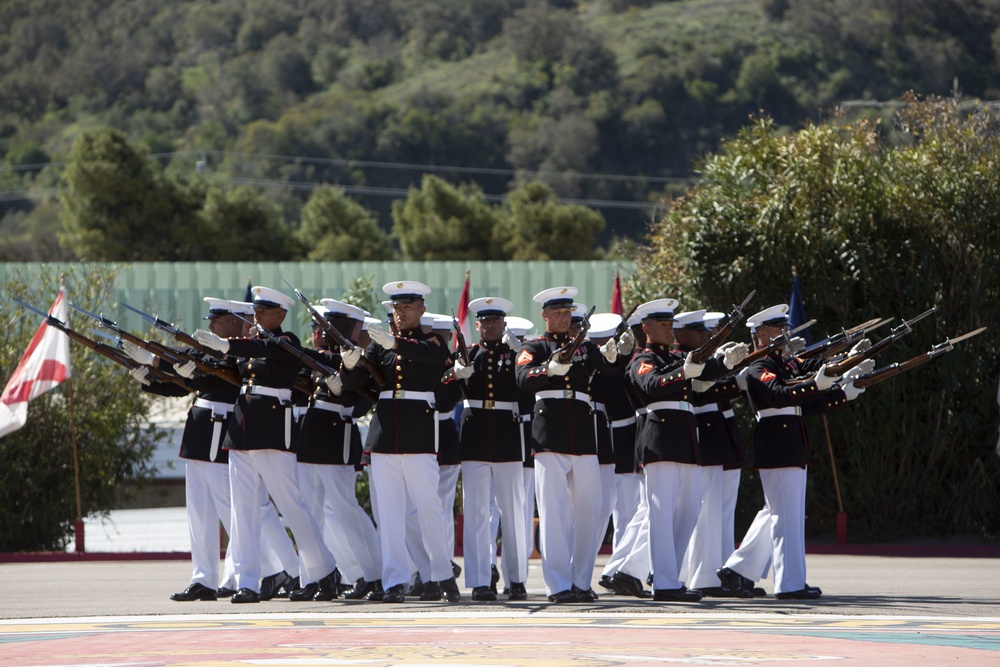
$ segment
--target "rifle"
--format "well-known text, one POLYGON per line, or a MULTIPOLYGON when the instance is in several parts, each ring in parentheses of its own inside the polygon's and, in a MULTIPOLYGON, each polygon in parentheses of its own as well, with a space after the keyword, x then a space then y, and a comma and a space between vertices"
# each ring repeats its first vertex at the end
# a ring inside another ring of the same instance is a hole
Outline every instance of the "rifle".
POLYGON ((469 366, 471 362, 465 338, 453 309, 452 310, 452 323, 455 331, 458 350, 463 366, 469 366))
POLYGON ((171 335, 182 344, 207 354, 217 359, 222 359, 225 355, 217 350, 203 346, 197 340, 174 325, 166 322, 153 315, 144 312, 128 305, 129 304, 121 303, 125 308, 139 315, 155 327, 171 335))
POLYGON ((952 339, 947 338, 939 344, 932 346, 931 350, 903 362, 898 362, 873 371, 854 380, 854 386, 862 388, 866 388, 917 367, 941 355, 954 349, 954 344, 977 335, 985 331, 987 327, 980 328, 952 339))
POLYGON ((70 302, 70 307, 77 311, 86 315, 97 321, 101 326, 110 330, 117 334, 120 339, 134 344, 144 349, 174 365, 181 365, 193 360, 197 369, 203 373, 215 376, 235 386, 241 386, 242 382, 236 369, 231 367, 219 367, 204 362, 185 353, 174 350, 156 341, 147 341, 123 329, 115 322, 103 316, 92 313, 70 302))
MULTIPOLYGON (((70 339, 124 367, 131 370, 142 365, 115 347, 91 340, 82 334, 72 329, 65 323, 51 315, 40 310, 16 298, 11 297, 13 301, 25 308, 42 316, 47 324, 65 333, 70 339)), ((182 378, 164 373, 158 369, 151 367, 147 367, 151 376, 159 381, 170 382, 182 387, 187 391, 192 391, 182 378)))
POLYGON ((909 320, 903 320, 899 326, 891 330, 890 334, 863 352, 849 356, 839 362, 827 364, 824 375, 835 377, 842 375, 865 360, 874 357, 883 351, 896 341, 912 332, 911 325, 927 317, 936 311, 936 306, 909 320))
POLYGON ((793 329, 772 339, 768 346, 753 351, 728 374, 729 375, 736 373, 758 360, 766 356, 775 350, 787 345, 793 335, 815 324, 816 320, 812 319, 793 329))
POLYGON ((582 344, 586 337, 590 327, 590 318, 596 310, 596 305, 591 307, 584 317, 581 326, 580 330, 573 340, 558 350, 554 352, 553 356, 555 356, 559 362, 564 364, 572 362, 572 359, 576 352, 582 344))
MULTIPOLYGON (((343 350, 354 350, 357 346, 338 330, 318 312, 301 292, 285 279, 280 277, 294 293, 299 300, 308 310, 314 321, 320 325, 328 342, 337 344, 343 350)), ((359 362, 369 373, 379 387, 385 384, 385 379, 381 369, 370 360, 363 353, 359 362)))
POLYGON ((703 363, 710 357, 711 357, 731 333, 736 324, 744 317, 743 309, 747 306, 755 294, 757 290, 752 290, 739 306, 733 305, 733 312, 729 314, 725 325, 718 331, 704 344, 692 352, 692 361, 696 363, 703 363))
POLYGON ((624 315, 621 322, 618 325, 612 337, 617 341, 620 336, 627 330, 629 329, 628 321, 632 316, 641 304, 637 302, 628 313, 624 315))
POLYGON ((891 322, 893 318, 882 319, 878 318, 873 319, 829 337, 808 347, 796 356, 803 359, 819 356, 829 357, 835 355, 848 348, 868 331, 873 330, 891 322))

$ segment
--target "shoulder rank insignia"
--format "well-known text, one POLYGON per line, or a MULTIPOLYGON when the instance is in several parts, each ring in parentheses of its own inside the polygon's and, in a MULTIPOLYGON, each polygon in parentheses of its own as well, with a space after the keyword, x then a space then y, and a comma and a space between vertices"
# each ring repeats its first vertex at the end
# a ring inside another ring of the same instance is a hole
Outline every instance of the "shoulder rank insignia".
POLYGON ((777 376, 772 372, 768 370, 764 370, 761 374, 760 381, 765 383, 770 381, 776 379, 777 376))
POLYGON ((517 365, 524 365, 530 363, 533 359, 533 354, 529 350, 523 349, 519 354, 517 358, 517 365))
POLYGON ((646 361, 642 361, 639 366, 637 373, 639 375, 643 375, 648 373, 654 370, 655 366, 651 363, 646 361))

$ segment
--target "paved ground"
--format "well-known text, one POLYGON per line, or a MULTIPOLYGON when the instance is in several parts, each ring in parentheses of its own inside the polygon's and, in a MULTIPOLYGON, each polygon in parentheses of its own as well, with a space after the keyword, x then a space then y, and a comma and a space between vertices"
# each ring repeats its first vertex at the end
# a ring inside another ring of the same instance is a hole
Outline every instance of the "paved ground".
POLYGON ((191 572, 185 560, 1 564, 0 629, 0 663, 3 667, 112 666, 228 667, 238 665, 620 665, 637 664, 760 665, 791 662, 836 660, 841 664, 885 667, 941 664, 1000 665, 1000 569, 995 559, 897 558, 862 556, 810 555, 808 561, 811 584, 823 587, 825 596, 814 604, 773 599, 715 600, 694 604, 661 604, 609 595, 590 605, 552 605, 545 601, 538 562, 532 560, 528 602, 379 604, 359 602, 293 603, 283 600, 240 606, 225 602, 174 603, 168 594, 184 587, 191 572))

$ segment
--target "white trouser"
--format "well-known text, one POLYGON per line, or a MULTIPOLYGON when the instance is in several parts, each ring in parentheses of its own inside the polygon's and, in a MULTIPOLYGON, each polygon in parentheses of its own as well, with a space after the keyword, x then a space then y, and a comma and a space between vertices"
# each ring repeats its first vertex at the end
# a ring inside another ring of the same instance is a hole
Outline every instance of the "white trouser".
POLYGON ((220 549, 220 520, 228 532, 230 504, 228 465, 194 460, 185 460, 185 499, 191 546, 192 566, 191 584, 197 583, 212 589, 226 583, 225 576, 221 579, 219 575, 220 549))
POLYGON ((268 449, 264 450, 230 450, 230 476, 232 499, 233 554, 238 587, 259 591, 260 564, 257 546, 261 534, 260 495, 262 486, 266 489, 291 529, 299 551, 300 583, 304 585, 317 581, 331 572, 335 566, 334 558, 323 543, 319 528, 308 511, 298 489, 297 461, 294 453, 268 449))
POLYGON ((536 489, 540 522, 540 548, 546 592, 550 595, 568 590, 574 585, 583 590, 590 589, 596 557, 596 548, 601 498, 599 492, 600 478, 599 463, 596 455, 577 456, 543 451, 535 456, 536 489))
POLYGON ((439 468, 434 454, 405 454, 401 455, 373 453, 371 457, 372 481, 378 495, 378 530, 382 559, 382 582, 385 589, 409 582, 410 569, 406 543, 406 511, 408 500, 412 502, 418 516, 422 545, 430 560, 430 580, 442 581, 452 577, 451 565, 445 542, 446 538, 445 517, 438 492, 439 468))
POLYGON ((297 462, 298 483, 299 491, 308 510, 320 530, 324 543, 333 555, 337 568, 348 582, 354 580, 346 578, 357 572, 359 568, 352 556, 347 557, 335 545, 334 534, 340 531, 332 516, 327 513, 325 506, 325 493, 319 471, 320 465, 297 462))
POLYGON ((655 462, 645 466, 649 509, 649 536, 650 558, 653 570, 653 590, 668 590, 681 588, 680 568, 700 511, 701 499, 701 467, 696 465, 671 462, 655 462))
POLYGON ((615 485, 615 467, 613 463, 600 465, 601 503, 598 519, 598 529, 596 549, 599 553, 607 533, 609 521, 613 514, 617 495, 615 485))
POLYGON ((381 577, 382 566, 377 533, 371 519, 358 502, 356 491, 356 473, 352 465, 325 465, 299 464, 315 468, 315 473, 322 485, 324 501, 324 535, 336 558, 346 581, 355 581, 361 576, 367 581, 375 581, 381 577))
MULTIPOLYGON (((526 536, 524 545, 523 558, 524 563, 527 564, 535 547, 535 469, 522 466, 522 475, 524 490, 523 518, 526 536)), ((512 580, 510 572, 511 563, 517 562, 513 555, 507 555, 503 550, 500 562, 500 569, 504 581, 508 587, 512 580)))
POLYGON ((260 573, 265 576, 284 571, 293 577, 301 577, 300 559, 294 544, 278 514, 278 510, 272 502, 264 485, 260 485, 258 502, 261 526, 260 555, 261 560, 260 573))
POLYGON ((739 547, 729 558, 725 565, 743 576, 756 582, 765 577, 773 557, 775 593, 792 592, 803 589, 806 584, 806 569, 804 531, 807 469, 793 468, 763 469, 759 470, 765 498, 765 506, 756 516, 739 547))
MULTIPOLYGON (((490 506, 489 510, 490 516, 489 528, 490 532, 490 537, 494 545, 497 544, 499 534, 500 518, 500 512, 496 501, 495 492, 490 497, 490 506)), ((491 565, 496 566, 498 561, 497 551, 495 548, 491 554, 491 565)), ((463 493, 464 491, 465 481, 463 472, 463 493)))
POLYGON ((615 474, 615 484, 616 498, 612 515, 614 527, 612 549, 616 550, 625 532, 626 528, 637 510, 642 500, 642 474, 631 473, 615 474))
POLYGON ((723 514, 724 500, 723 465, 701 467, 701 509, 681 567, 680 578, 688 588, 699 589, 720 586, 716 571, 722 567, 732 550, 726 547, 723 537, 723 514))
POLYGON ((646 492, 647 479, 645 473, 638 475, 640 496, 638 505, 635 512, 629 521, 602 574, 611 576, 620 571, 644 582, 652 570, 649 547, 649 511, 648 496, 646 492))
POLYGON ((464 529, 463 539, 465 564, 465 582, 467 587, 489 586, 491 577, 491 561, 496 551, 496 542, 490 531, 490 501, 495 500, 503 526, 503 541, 505 549, 510 549, 513 580, 522 583, 527 579, 527 561, 524 557, 524 543, 527 539, 523 519, 524 495, 522 465, 520 461, 500 463, 468 461, 462 463, 464 529))
MULTIPOLYGON (((447 466, 439 466, 438 491, 445 520, 445 540, 449 561, 455 553, 455 529, 454 504, 457 491, 457 482, 460 471, 460 465, 451 465, 447 466)), ((407 548, 411 561, 411 574, 416 570, 424 581, 428 581, 430 574, 430 558, 423 544, 418 515, 415 505, 411 502, 407 505, 406 522, 406 532, 407 548)))
POLYGON ((733 469, 723 471, 723 502, 722 529, 722 546, 725 560, 735 549, 735 513, 741 477, 741 469, 733 469))

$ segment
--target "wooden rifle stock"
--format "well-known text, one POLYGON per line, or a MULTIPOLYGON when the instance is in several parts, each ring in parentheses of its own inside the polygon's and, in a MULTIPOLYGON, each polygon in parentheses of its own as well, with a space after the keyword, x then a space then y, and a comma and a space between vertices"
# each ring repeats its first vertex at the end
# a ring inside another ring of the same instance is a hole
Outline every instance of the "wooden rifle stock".
POLYGON ((468 367, 471 363, 465 338, 453 309, 452 311, 452 322, 455 333, 458 351, 463 365, 468 367))
POLYGON ((583 319, 580 330, 573 340, 561 349, 553 353, 561 364, 571 363, 573 357, 585 339, 590 327, 590 317, 596 311, 596 306, 592 306, 583 319))
POLYGON ((176 326, 157 317, 144 312, 127 304, 123 303, 121 305, 130 310, 136 313, 155 327, 173 336, 176 340, 184 345, 192 348, 213 357, 217 359, 222 359, 225 355, 217 350, 204 346, 190 335, 182 331, 176 326))
POLYGON ((886 380, 917 367, 937 357, 954 349, 955 344, 977 335, 985 331, 987 327, 981 327, 970 332, 952 339, 948 339, 932 347, 930 351, 916 356, 903 362, 898 362, 874 371, 854 380, 854 385, 861 388, 865 388, 886 380))
POLYGON ((739 306, 734 306, 734 308, 727 318, 726 324, 709 339, 704 345, 693 351, 691 360, 695 363, 704 363, 708 358, 712 356, 731 334, 737 323, 743 319, 743 310, 748 304, 755 294, 757 290, 752 290, 739 306))

